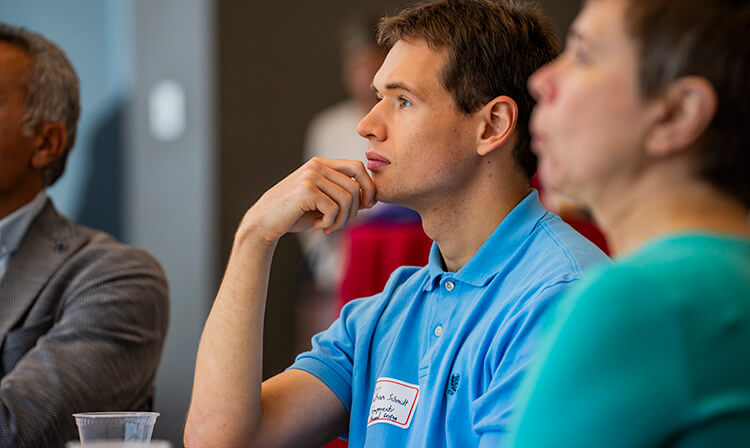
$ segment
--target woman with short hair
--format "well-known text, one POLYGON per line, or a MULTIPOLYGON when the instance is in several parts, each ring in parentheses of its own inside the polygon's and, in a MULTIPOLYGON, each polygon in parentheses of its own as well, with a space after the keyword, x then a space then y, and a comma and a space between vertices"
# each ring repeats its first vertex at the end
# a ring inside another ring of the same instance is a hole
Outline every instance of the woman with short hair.
POLYGON ((747 213, 750 202, 750 83, 750 52, 745 37, 750 30, 750 3, 737 0, 588 0, 571 29, 564 54, 532 76, 529 85, 538 102, 532 118, 533 147, 540 158, 540 173, 545 186, 565 193, 589 206, 604 231, 618 262, 590 273, 566 298, 537 365, 525 379, 513 447, 642 447, 661 446, 720 447, 750 446, 750 226, 747 213))

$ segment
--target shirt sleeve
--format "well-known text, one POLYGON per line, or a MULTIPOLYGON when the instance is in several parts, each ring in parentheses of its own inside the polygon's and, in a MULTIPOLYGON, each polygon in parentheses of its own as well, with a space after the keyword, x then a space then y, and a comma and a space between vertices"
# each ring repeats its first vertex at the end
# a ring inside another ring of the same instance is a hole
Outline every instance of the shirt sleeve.
POLYGON ((572 279, 555 283, 542 289, 527 301, 522 309, 506 324, 506 330, 498 332, 501 336, 494 341, 495 348, 494 363, 489 384, 482 395, 472 403, 473 421, 473 430, 480 435, 480 447, 495 447, 504 446, 510 429, 517 399, 516 395, 522 379, 536 350, 548 321, 546 316, 549 309, 570 285, 572 279))
POLYGON ((379 302, 378 298, 382 294, 355 300, 348 303, 344 306, 338 319, 326 330, 314 336, 312 340, 312 347, 310 351, 299 354, 289 369, 296 369, 305 371, 315 376, 327 385, 339 398, 350 413, 351 413, 353 364, 356 340, 357 326, 357 320, 370 315, 370 309, 379 302))
POLYGON ((509 445, 516 448, 558 446, 623 448, 637 446, 656 446, 663 442, 685 405, 685 380, 679 368, 684 363, 680 358, 678 325, 657 285, 633 268, 612 268, 578 285, 565 300, 556 324, 541 350, 535 365, 521 387, 517 426, 509 445))

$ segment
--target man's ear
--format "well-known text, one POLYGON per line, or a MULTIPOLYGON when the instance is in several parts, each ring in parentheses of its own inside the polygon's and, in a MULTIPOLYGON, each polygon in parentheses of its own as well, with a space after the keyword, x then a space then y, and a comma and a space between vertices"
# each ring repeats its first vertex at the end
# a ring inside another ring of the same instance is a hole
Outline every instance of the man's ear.
POLYGON ((695 76, 689 76, 676 80, 657 101, 661 103, 658 114, 657 122, 646 136, 645 147, 648 153, 655 156, 666 156, 692 147, 704 133, 715 116, 718 105, 718 98, 715 90, 709 81, 704 78, 695 76))
POLYGON ((44 169, 56 160, 63 152, 66 146, 68 137, 66 127, 60 123, 44 123, 37 128, 34 139, 35 148, 31 160, 32 165, 36 168, 40 169, 44 169))
POLYGON ((511 138, 515 129, 518 115, 518 107, 514 100, 507 96, 499 96, 492 100, 479 111, 481 121, 480 125, 477 152, 480 156, 484 156, 505 143, 511 138))

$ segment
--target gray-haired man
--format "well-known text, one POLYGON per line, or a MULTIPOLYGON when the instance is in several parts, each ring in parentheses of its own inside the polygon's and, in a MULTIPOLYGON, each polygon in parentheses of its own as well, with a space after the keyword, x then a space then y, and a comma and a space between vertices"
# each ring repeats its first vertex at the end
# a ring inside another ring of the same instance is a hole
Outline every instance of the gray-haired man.
POLYGON ((154 376, 160 356, 168 320, 167 284, 160 266, 147 253, 121 245, 107 235, 77 225, 57 213, 44 191, 61 176, 74 141, 80 112, 78 77, 62 50, 40 35, 0 23, 0 344, 0 445, 32 447, 62 446, 65 441, 76 438, 73 412, 146 409, 151 406, 154 376))

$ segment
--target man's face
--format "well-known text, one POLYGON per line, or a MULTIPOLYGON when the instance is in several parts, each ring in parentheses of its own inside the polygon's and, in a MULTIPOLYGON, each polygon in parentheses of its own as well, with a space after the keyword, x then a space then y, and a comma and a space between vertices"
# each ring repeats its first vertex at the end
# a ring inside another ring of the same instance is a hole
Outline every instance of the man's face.
POLYGON ((26 176, 30 175, 33 150, 33 138, 25 136, 21 130, 22 125, 21 121, 25 110, 26 82, 30 74, 32 63, 31 57, 22 49, 9 43, 0 42, 0 196, 12 192, 13 188, 21 183, 26 176))
POLYGON ((627 0, 593 0, 588 2, 573 24, 564 53, 554 61, 537 71, 529 81, 530 89, 539 102, 532 114, 531 126, 533 138, 532 147, 539 157, 539 170, 543 184, 562 191, 589 204, 609 189, 620 190, 641 169, 645 159, 643 144, 653 118, 653 106, 639 98, 637 78, 637 49, 635 44, 626 34, 624 27, 624 13, 627 0))
POLYGON ((445 51, 430 49, 424 40, 400 40, 393 46, 372 82, 380 100, 358 126, 358 133, 369 140, 367 159, 377 190, 377 200, 385 202, 397 203, 419 209, 439 198, 446 199, 466 188, 479 161, 476 149, 478 118, 473 114, 465 114, 458 109, 449 93, 439 81, 446 59, 445 51))

